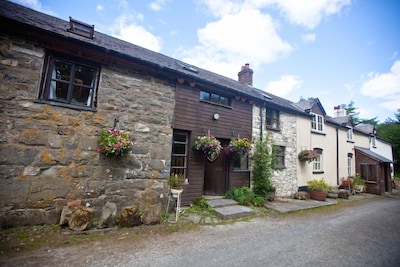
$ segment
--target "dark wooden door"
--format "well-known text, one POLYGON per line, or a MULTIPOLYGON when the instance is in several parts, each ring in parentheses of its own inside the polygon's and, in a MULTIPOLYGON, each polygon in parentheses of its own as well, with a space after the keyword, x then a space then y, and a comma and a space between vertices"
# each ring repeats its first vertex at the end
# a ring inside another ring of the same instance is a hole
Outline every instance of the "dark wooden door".
MULTIPOLYGON (((226 191, 228 179, 227 164, 227 159, 226 155, 224 151, 222 151, 218 158, 211 162, 207 159, 205 159, 204 182, 204 188, 203 192, 205 196, 206 195, 223 196, 226 191)), ((227 140, 220 140, 221 144, 224 148, 227 146, 228 142, 227 140)))

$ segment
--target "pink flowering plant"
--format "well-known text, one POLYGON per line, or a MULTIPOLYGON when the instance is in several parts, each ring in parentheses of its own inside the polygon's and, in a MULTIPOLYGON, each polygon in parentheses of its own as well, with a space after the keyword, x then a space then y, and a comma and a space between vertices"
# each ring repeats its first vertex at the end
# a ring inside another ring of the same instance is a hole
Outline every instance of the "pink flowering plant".
POLYGON ((219 140, 213 136, 211 135, 205 135, 203 136, 198 136, 194 141, 192 148, 196 150, 201 151, 206 155, 209 160, 214 160, 218 157, 222 150, 223 149, 219 140))
POLYGON ((309 162, 309 163, 318 158, 318 156, 319 156, 317 152, 313 150, 303 150, 299 153, 298 157, 300 161, 305 161, 309 162))
POLYGON ((229 145, 227 146, 227 150, 231 153, 241 155, 247 154, 251 149, 251 145, 250 141, 246 138, 238 138, 230 141, 229 145))
POLYGON ((98 141, 99 146, 97 150, 99 153, 107 155, 122 155, 126 152, 132 149, 133 144, 130 140, 129 134, 122 130, 118 130, 113 128, 105 129, 106 128, 97 131, 98 141))

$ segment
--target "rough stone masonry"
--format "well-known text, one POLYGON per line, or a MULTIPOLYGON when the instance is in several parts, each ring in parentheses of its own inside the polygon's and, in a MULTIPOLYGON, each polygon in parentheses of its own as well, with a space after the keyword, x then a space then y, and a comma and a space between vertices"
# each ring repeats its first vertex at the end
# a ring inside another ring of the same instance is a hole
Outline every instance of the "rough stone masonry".
POLYGON ((108 203, 116 203, 119 212, 125 206, 137 205, 140 210, 154 214, 153 210, 159 211, 167 188, 165 181, 169 174, 171 149, 172 129, 171 124, 174 106, 174 83, 155 78, 121 63, 101 68, 96 112, 78 110, 37 103, 40 82, 46 51, 25 39, 0 33, 0 108, 1 112, 0 127, 0 226, 11 226, 59 223, 62 208, 71 200, 81 200, 83 205, 89 205, 94 208, 96 219, 100 216, 101 208, 108 203), (94 133, 102 127, 112 127, 115 118, 119 118, 119 127, 129 133, 134 144, 133 152, 121 157, 105 157, 97 153, 97 138, 94 133))

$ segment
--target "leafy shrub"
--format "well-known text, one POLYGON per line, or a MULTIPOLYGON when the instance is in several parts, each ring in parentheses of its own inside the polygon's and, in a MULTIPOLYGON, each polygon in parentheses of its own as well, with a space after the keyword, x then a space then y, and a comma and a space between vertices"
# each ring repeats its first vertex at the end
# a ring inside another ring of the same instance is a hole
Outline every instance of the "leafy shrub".
POLYGON ((225 198, 232 199, 236 200, 240 205, 250 206, 251 205, 257 206, 261 206, 264 201, 264 197, 256 196, 255 193, 248 187, 244 186, 239 188, 235 188, 229 191, 225 194, 225 198))
POLYGON ((264 197, 268 195, 269 192, 275 192, 276 190, 275 186, 271 183, 271 177, 273 176, 274 162, 275 159, 271 152, 269 143, 269 139, 263 141, 261 140, 256 143, 255 150, 252 157, 253 165, 253 187, 254 193, 258 196, 264 197))
POLYGON ((212 212, 213 210, 213 209, 204 198, 198 198, 193 202, 193 206, 190 209, 194 212, 201 212, 203 211, 208 212, 212 212))

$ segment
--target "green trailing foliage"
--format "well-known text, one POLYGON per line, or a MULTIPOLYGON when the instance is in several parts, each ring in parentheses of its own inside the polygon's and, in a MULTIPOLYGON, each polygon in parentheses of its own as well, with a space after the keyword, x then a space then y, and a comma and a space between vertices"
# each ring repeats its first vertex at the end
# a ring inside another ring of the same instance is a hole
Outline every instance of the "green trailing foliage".
POLYGON ((271 192, 275 192, 276 190, 275 186, 271 183, 271 178, 273 175, 274 165, 275 159, 272 153, 271 147, 268 137, 265 141, 261 140, 256 143, 255 149, 252 157, 253 167, 252 172, 253 186, 253 190, 256 195, 261 197, 265 197, 271 192))

